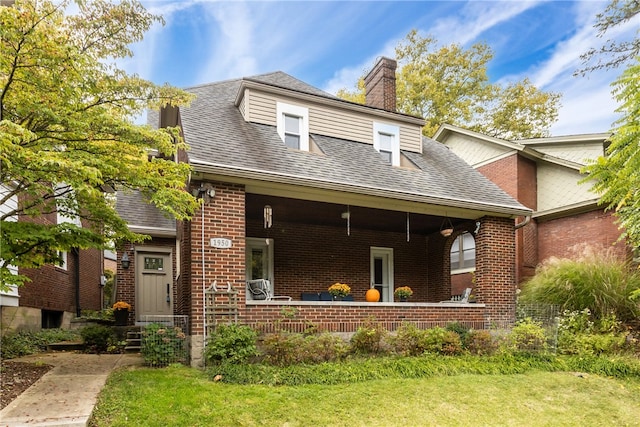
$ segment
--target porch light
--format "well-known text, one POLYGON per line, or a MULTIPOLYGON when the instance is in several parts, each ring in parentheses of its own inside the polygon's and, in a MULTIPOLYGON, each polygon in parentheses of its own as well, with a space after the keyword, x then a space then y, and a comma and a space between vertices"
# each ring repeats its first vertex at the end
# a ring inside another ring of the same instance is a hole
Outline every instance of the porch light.
POLYGON ((341 213, 341 218, 346 220, 347 230, 347 235, 350 236, 350 206, 347 206, 347 211, 341 213))
POLYGON ((264 228, 271 228, 272 226, 272 221, 273 211, 271 206, 269 205, 265 205, 263 209, 264 224, 264 228))
POLYGON ((121 259, 121 265, 124 270, 128 269, 130 265, 130 260, 128 256, 127 252, 124 252, 121 259))
POLYGON ((453 225, 451 221, 448 217, 445 217, 440 227, 440 234, 444 237, 448 237, 452 235, 453 231, 453 225))

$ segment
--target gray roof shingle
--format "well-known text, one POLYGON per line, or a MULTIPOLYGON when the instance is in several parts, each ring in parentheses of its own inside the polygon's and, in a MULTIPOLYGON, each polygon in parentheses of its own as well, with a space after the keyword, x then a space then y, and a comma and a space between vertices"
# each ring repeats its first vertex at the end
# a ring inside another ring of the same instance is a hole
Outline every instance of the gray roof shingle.
MULTIPOLYGON (((423 153, 402 152, 418 167, 418 170, 394 167, 383 161, 372 145, 314 134, 310 136, 322 150, 324 155, 289 149, 282 142, 275 127, 245 121, 238 108, 234 105, 242 80, 238 79, 194 87, 187 90, 198 96, 190 107, 181 109, 181 116, 185 140, 190 145, 189 157, 192 162, 201 162, 233 169, 259 171, 263 173, 285 175, 313 182, 331 182, 392 192, 449 200, 459 200, 484 206, 497 205, 513 209, 526 211, 528 210, 446 148, 443 144, 427 138, 423 138, 423 153)), ((335 98, 284 73, 279 72, 249 78, 251 80, 325 97, 335 98)))

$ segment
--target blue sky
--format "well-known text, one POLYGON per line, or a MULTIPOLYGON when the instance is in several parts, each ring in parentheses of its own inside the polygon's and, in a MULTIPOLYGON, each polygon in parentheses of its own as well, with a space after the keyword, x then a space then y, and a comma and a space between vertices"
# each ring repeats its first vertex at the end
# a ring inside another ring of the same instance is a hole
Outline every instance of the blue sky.
MULTIPOLYGON (((489 75, 493 82, 507 82, 527 77, 541 89, 563 93, 558 122, 551 129, 553 136, 609 131, 616 116, 610 86, 622 69, 591 73, 585 77, 573 77, 573 72, 580 67, 579 55, 591 47, 600 46, 604 41, 596 37, 593 25, 597 13, 603 11, 607 3, 601 1, 339 1, 222 1, 176 0, 172 1, 142 1, 149 11, 163 16, 167 24, 154 26, 142 42, 134 45, 134 57, 121 63, 124 68, 158 84, 165 83, 183 87, 280 70, 331 93, 341 88, 350 88, 380 55, 394 57, 394 48, 413 28, 425 35, 433 35, 441 44, 458 43, 467 47, 476 42, 488 43, 495 55, 489 66, 489 75)), ((634 21, 607 36, 614 38, 634 33, 640 23, 634 21)))

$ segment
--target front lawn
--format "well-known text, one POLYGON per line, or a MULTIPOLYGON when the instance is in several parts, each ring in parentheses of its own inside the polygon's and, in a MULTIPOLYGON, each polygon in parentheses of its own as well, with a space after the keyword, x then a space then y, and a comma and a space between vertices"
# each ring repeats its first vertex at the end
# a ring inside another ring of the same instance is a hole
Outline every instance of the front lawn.
POLYGON ((115 372, 110 377, 100 397, 91 426, 357 426, 498 425, 522 426, 543 425, 640 425, 640 378, 614 379, 591 374, 580 374, 572 372, 543 372, 535 369, 521 374, 491 375, 466 374, 417 378, 393 378, 329 385, 272 386, 264 385, 241 385, 210 381, 204 371, 173 365, 164 369, 140 369, 115 372))

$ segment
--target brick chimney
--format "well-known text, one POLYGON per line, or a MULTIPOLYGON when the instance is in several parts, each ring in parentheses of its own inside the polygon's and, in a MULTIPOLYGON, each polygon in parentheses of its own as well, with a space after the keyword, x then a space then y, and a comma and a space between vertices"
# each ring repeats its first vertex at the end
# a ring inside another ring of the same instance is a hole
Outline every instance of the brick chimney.
POLYGON ((395 71, 397 67, 397 62, 392 59, 384 57, 380 57, 372 69, 367 75, 364 80, 365 85, 366 105, 373 107, 395 112, 396 110, 396 80, 395 71))

